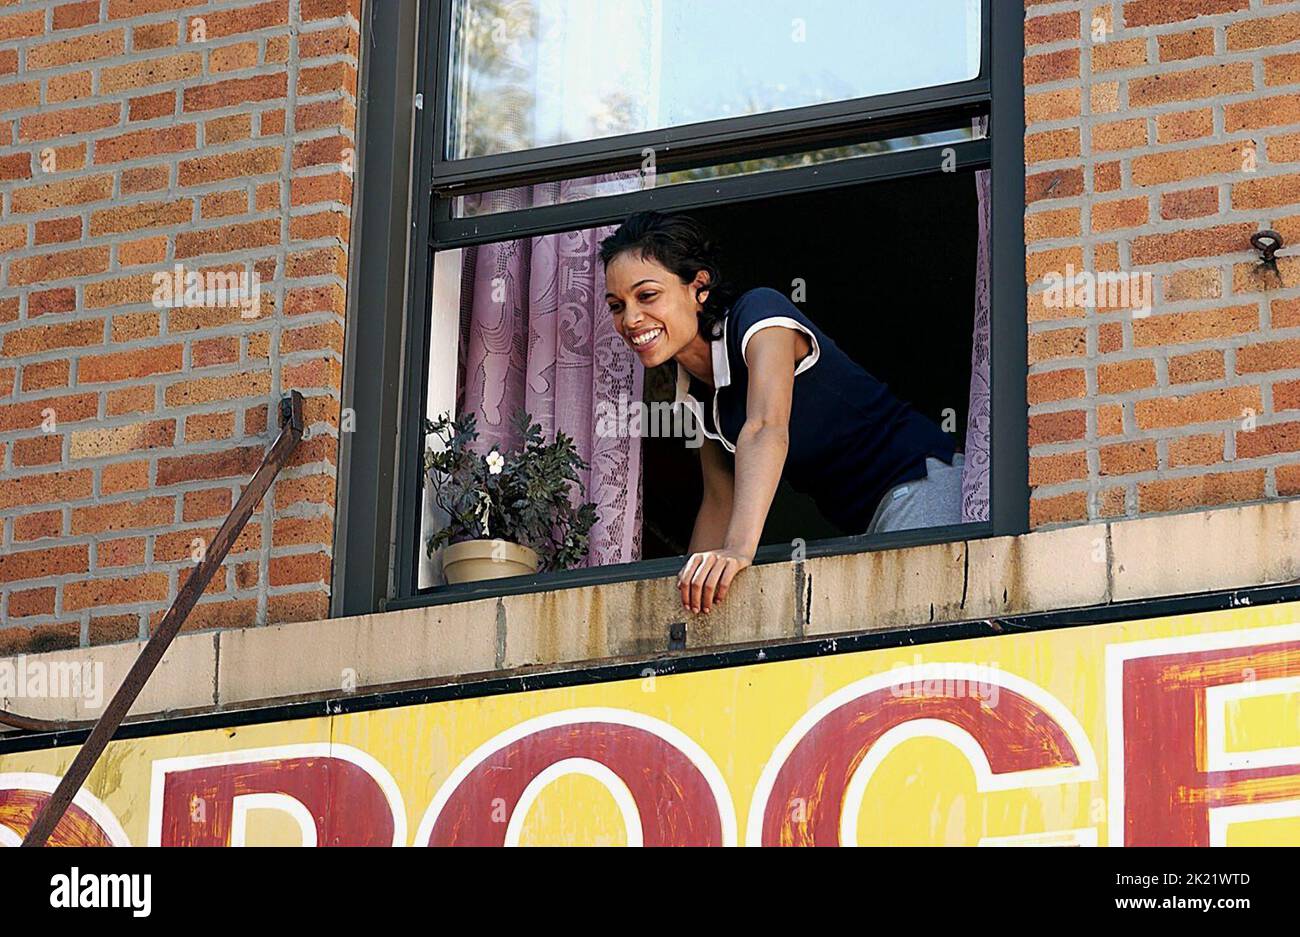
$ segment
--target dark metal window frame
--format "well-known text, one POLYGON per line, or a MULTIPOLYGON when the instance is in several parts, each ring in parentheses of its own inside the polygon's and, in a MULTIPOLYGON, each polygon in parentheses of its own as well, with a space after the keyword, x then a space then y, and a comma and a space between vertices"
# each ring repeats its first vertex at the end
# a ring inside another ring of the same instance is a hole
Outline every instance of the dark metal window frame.
MULTIPOLYGON (((420 451, 428 356, 429 303, 433 251, 611 223, 639 208, 680 209, 934 172, 933 150, 899 151, 815 166, 662 187, 586 201, 470 218, 452 218, 450 199, 455 195, 638 166, 644 148, 654 148, 659 168, 724 162, 742 155, 818 148, 990 113, 989 138, 953 145, 958 168, 992 167, 991 283, 993 396, 990 519, 985 523, 813 541, 806 555, 830 555, 1025 532, 1028 528, 1026 350, 1023 220, 1024 165, 1023 10, 984 1, 981 75, 970 82, 465 160, 444 160, 446 129, 440 104, 446 100, 451 0, 394 0, 368 6, 363 32, 361 152, 349 297, 343 404, 356 412, 356 429, 341 440, 334 580, 334 614, 359 614, 389 608, 671 575, 681 560, 669 558, 422 591, 416 589, 421 492, 420 451)), ((788 546, 760 547, 756 563, 788 560, 788 546)))

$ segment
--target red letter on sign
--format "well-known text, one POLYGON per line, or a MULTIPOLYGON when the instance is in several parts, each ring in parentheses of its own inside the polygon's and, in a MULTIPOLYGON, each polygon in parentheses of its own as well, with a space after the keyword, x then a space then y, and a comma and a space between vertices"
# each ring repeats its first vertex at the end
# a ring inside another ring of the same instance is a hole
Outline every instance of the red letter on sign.
POLYGON ((509 824, 529 784, 554 764, 574 759, 597 763, 626 785, 644 846, 716 846, 734 843, 734 809, 714 765, 684 736, 671 741, 664 736, 677 731, 631 712, 577 710, 535 720, 489 742, 458 769, 435 798, 418 837, 431 846, 505 846, 509 824))
MULTIPOLYGON (((1139 657, 1123 654, 1122 665, 1123 845, 1210 846, 1210 811, 1215 808, 1251 805, 1300 798, 1300 764, 1270 764, 1258 767, 1226 767, 1212 763, 1210 744, 1221 745, 1223 740, 1210 738, 1207 730, 1208 704, 1222 706, 1223 699, 1214 695, 1214 687, 1250 686, 1252 682, 1300 676, 1300 642, 1186 651, 1139 657)), ((1172 639, 1159 643, 1172 650, 1180 641, 1172 639)))
POLYGON ((234 753, 234 757, 251 759, 239 761, 217 755, 174 759, 155 763, 155 791, 159 772, 163 779, 160 829, 151 830, 153 843, 166 846, 230 846, 240 797, 249 806, 290 806, 289 812, 302 822, 305 842, 323 846, 388 846, 404 844, 404 817, 395 786, 378 765, 358 751, 345 755, 343 745, 295 745, 234 753))
POLYGON ((1061 769, 1060 781, 1085 779, 1096 767, 1081 728, 1062 707, 1053 715, 1034 696, 1052 700, 1037 687, 985 669, 970 668, 986 698, 997 688, 996 707, 971 696, 972 679, 962 665, 936 664, 895 670, 846 687, 815 708, 788 734, 760 780, 750 818, 749 840, 768 845, 799 846, 841 845, 841 822, 851 781, 875 745, 889 733, 891 740, 914 729, 914 735, 972 739, 976 748, 966 751, 985 787, 1015 787, 1018 772, 1061 769), (1078 768, 1074 776, 1063 773, 1078 768))
MULTIPOLYGON (((50 796, 50 792, 21 788, 0 788, 0 833, 5 827, 14 834, 14 839, 18 841, 25 836, 36 816, 50 796)), ((79 805, 74 802, 67 810, 48 840, 50 846, 112 846, 117 845, 104 827, 79 805)), ((1 845, 9 836, 0 835, 1 845)))

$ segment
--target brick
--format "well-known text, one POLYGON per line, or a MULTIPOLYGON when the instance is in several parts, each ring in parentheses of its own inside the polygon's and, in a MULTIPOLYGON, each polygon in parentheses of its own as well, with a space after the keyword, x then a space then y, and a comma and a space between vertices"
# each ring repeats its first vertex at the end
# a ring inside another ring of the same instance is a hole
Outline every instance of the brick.
POLYGON ((4 354, 9 357, 37 354, 58 349, 92 346, 102 343, 104 335, 104 322, 100 319, 93 320, 33 326, 8 333, 4 338, 2 346, 4 354))
POLYGON ((1215 174, 1239 173, 1248 161, 1247 151, 1251 144, 1241 141, 1186 150, 1164 151, 1133 157, 1131 170, 1133 183, 1139 186, 1155 185, 1215 174))
POLYGON ((80 383, 93 383, 134 380, 156 374, 179 372, 183 366, 183 346, 177 344, 155 347, 83 357, 79 364, 78 373, 80 383))
POLYGON ((1256 470, 1164 479, 1140 483, 1138 487, 1139 509, 1143 512, 1175 511, 1199 507, 1261 499, 1264 495, 1265 470, 1256 470))
POLYGON ((1102 394, 1114 394, 1140 390, 1154 386, 1156 382, 1155 366, 1153 359, 1140 359, 1128 361, 1102 364, 1097 364, 1097 391, 1102 394))
POLYGON ((54 464, 61 461, 63 437, 56 433, 42 433, 42 435, 15 440, 12 444, 12 459, 14 467, 25 467, 54 464))
POLYGON ((233 252, 274 245, 280 242, 280 218, 272 218, 239 224, 228 224, 215 228, 183 232, 176 235, 174 256, 179 260, 207 254, 217 254, 233 252))
POLYGON ((47 81, 46 99, 48 103, 62 103, 90 98, 93 92, 93 73, 87 70, 75 73, 51 76, 47 81))
POLYGON ((132 98, 128 105, 128 120, 133 122, 138 121, 146 121, 174 115, 176 104, 175 92, 165 91, 159 93, 132 98))
POLYGON ((64 585, 63 606, 66 611, 74 611, 94 607, 137 604, 145 602, 166 600, 171 597, 168 574, 155 572, 120 578, 103 578, 71 582, 64 585))
POLYGON ((56 208, 65 208, 112 198, 112 174, 97 174, 70 180, 40 184, 14 189, 11 195, 11 208, 14 213, 38 212, 56 208))
POLYGON ((81 421, 96 416, 98 400, 97 395, 92 393, 83 393, 43 398, 4 405, 0 405, 0 432, 31 429, 42 426, 48 411, 52 412, 58 424, 81 421))
POLYGON ((81 107, 43 111, 38 114, 22 117, 19 122, 18 140, 23 141, 37 141, 75 135, 81 135, 113 126, 119 123, 123 107, 118 103, 105 103, 81 107))
POLYGON ((1031 446, 1051 443, 1072 441, 1083 439, 1086 432, 1086 412, 1077 410, 1033 415, 1029 416, 1029 442, 1031 446))
POLYGON ((28 71, 32 71, 91 61, 122 55, 125 51, 125 35, 122 28, 98 33, 86 34, 33 47, 28 50, 26 62, 28 71))
POLYGON ((357 70, 350 62, 335 62, 315 67, 299 67, 296 91, 299 97, 306 97, 319 94, 341 91, 355 97, 357 90, 357 70))
POLYGON ((1142 147, 1148 144, 1147 123, 1144 118, 1131 119, 1096 125, 1091 129, 1091 145, 1094 152, 1104 152, 1142 147))
POLYGON ((217 155, 183 160, 178 166, 178 183, 183 186, 199 185, 228 179, 269 174, 281 171, 282 149, 275 147, 263 147, 217 155))
POLYGON ((1124 24, 1128 27, 1160 25, 1190 20, 1199 17, 1231 12, 1248 8, 1250 0, 1133 0, 1122 5, 1124 24))
POLYGON ((1293 205, 1300 202, 1300 174, 1293 174, 1247 180, 1233 185, 1231 191, 1232 207, 1237 210, 1250 210, 1293 205))
POLYGON ((141 565, 145 562, 146 548, 146 537, 129 537, 107 540, 96 540, 95 569, 116 568, 141 565))
POLYGON ((90 235, 95 236, 128 232, 155 227, 186 224, 192 220, 193 204, 189 198, 166 201, 138 203, 126 206, 93 211, 90 221, 90 235))
POLYGON ((173 524, 176 500, 172 497, 154 497, 136 501, 127 501, 77 508, 72 511, 71 531, 73 535, 103 533, 112 531, 156 527, 173 524))
POLYGON ((1029 458, 1029 483, 1031 487, 1060 484, 1086 479, 1088 474, 1087 456, 1085 451, 1081 451, 1051 455, 1034 455, 1029 458))
POLYGON ((43 615, 52 615, 54 611, 56 590, 52 587, 16 591, 9 594, 7 609, 8 616, 16 618, 43 615))
POLYGON ((311 554, 296 554, 289 556, 271 557, 269 571, 269 582, 272 587, 316 582, 329 583, 331 574, 331 561, 328 554, 323 552, 311 554))
POLYGON ((1102 476, 1109 476, 1131 474, 1156 470, 1158 466, 1156 443, 1150 440, 1145 440, 1104 446, 1099 449, 1099 471, 1102 476))
POLYGON ((1157 315, 1135 321, 1133 325, 1134 345, 1140 347, 1167 346, 1229 337, 1254 331, 1259 326, 1259 311, 1254 305, 1240 305, 1215 309, 1157 315))
POLYGON ((1078 167, 1063 169, 1057 169, 1026 176, 1026 205, 1031 204, 1037 201, 1054 198, 1068 198, 1083 194, 1083 169, 1078 167))
POLYGON ((1218 298, 1222 295, 1222 270, 1217 267, 1204 267, 1178 271, 1164 278, 1162 292, 1165 302, 1175 302, 1184 300, 1218 298))
POLYGON ((84 545, 44 547, 37 549, 0 554, 0 583, 16 582, 86 572, 88 568, 88 548, 84 545))
POLYGON ((1265 86, 1269 86, 1300 83, 1300 52, 1288 54, 1268 57, 1264 61, 1265 86))
POLYGON ((1214 28, 1205 27, 1184 32, 1165 34, 1157 37, 1159 59, 1163 62, 1184 60, 1192 58, 1214 55, 1214 28))
POLYGON ((19 516, 14 519, 13 533, 15 542, 29 542, 41 539, 48 539, 60 536, 63 531, 63 512, 59 510, 50 510, 19 516))
POLYGON ((1255 129, 1300 123, 1300 94, 1290 94, 1264 98, 1258 98, 1237 103, 1225 104, 1224 109, 1224 123, 1225 131, 1231 133, 1246 129, 1255 129))
POLYGON ((22 366, 22 389, 25 393, 65 387, 69 383, 70 364, 66 359, 46 362, 35 362, 22 366))
POLYGON ((1172 262, 1192 258, 1231 254, 1250 249, 1249 239, 1256 229, 1254 223, 1246 223, 1222 225, 1201 229, 1192 229, 1137 237, 1133 240, 1130 255, 1133 263, 1141 265, 1172 262))
POLYGON ((1223 461, 1225 448, 1223 433, 1216 434, 1200 434, 1178 438, 1169 442, 1169 463, 1171 467, 1202 466, 1213 465, 1223 461))
POLYGON ((1241 374, 1300 368, 1300 338, 1282 341, 1261 342, 1239 348, 1236 358, 1236 373, 1241 374))
POLYGON ((233 506, 233 496, 229 487, 185 492, 183 496, 182 521, 191 522, 226 517, 233 506))
POLYGON ((224 450, 212 453, 162 458, 158 461, 156 485, 162 486, 180 483, 230 477, 250 477, 262 460, 263 450, 259 445, 224 450))
POLYGON ((108 428, 76 431, 71 434, 70 457, 75 460, 125 454, 172 446, 175 436, 175 421, 169 419, 134 423, 108 428))
POLYGON ((66 243, 80 239, 82 235, 82 223, 79 217, 64 218, 36 221, 34 244, 39 245, 53 243, 66 243))
POLYGON ((1230 51, 1236 51, 1270 47, 1300 40, 1300 13, 1290 13, 1278 17, 1268 18, 1260 16, 1229 25, 1226 31, 1226 48, 1230 51))
POLYGON ((1026 56, 1024 60, 1024 82, 1026 86, 1041 83, 1059 81, 1079 77, 1080 51, 1076 47, 1059 51, 1026 56))
POLYGON ((194 150, 197 144, 197 132, 194 124, 186 124, 163 128, 150 128, 96 141, 94 160, 96 164, 108 164, 194 150))
POLYGON ((150 486, 148 462, 143 461, 123 462, 103 466, 101 472, 101 493, 106 496, 130 492, 140 492, 148 490, 150 486))
POLYGON ((1256 426, 1253 430, 1239 430, 1236 434, 1236 453, 1238 459, 1254 458, 1300 451, 1300 421, 1256 426))
POLYGON ((54 8, 52 19, 52 23, 55 30, 68 29, 93 25, 99 21, 99 0, 82 0, 82 2, 65 3, 54 8))
POLYGON ((1052 497, 1032 497, 1030 504, 1030 525, 1035 528, 1049 524, 1079 521, 1087 518, 1087 496, 1085 492, 1074 492, 1052 497))
POLYGON ((8 628, 0 631, 0 655, 11 656, 23 653, 40 653, 77 647, 80 639, 80 624, 75 622, 42 623, 29 627, 8 628))
POLYGON ((1102 232, 1145 225, 1149 218, 1149 203, 1145 196, 1103 202, 1095 202, 1092 207, 1091 228, 1093 232, 1102 232))
POLYGON ((1147 64, 1148 59, 1147 55, 1146 40, 1143 36, 1134 38, 1091 44, 1092 69, 1093 73, 1133 68, 1147 64))
POLYGON ((217 74, 251 68, 258 64, 259 49, 257 43, 251 41, 228 45, 212 49, 209 56, 209 74, 217 74))
POLYGON ((1250 386, 1217 389, 1189 395, 1142 400, 1136 402, 1134 412, 1139 428, 1146 430, 1213 422, 1243 419, 1251 412, 1259 413, 1262 409, 1259 387, 1250 386))
POLYGON ((183 111, 188 112, 203 111, 283 98, 287 96, 287 73, 260 74, 252 77, 232 79, 186 88, 183 93, 183 111))
POLYGON ((144 167, 126 168, 121 170, 123 196, 167 188, 170 174, 169 168, 165 165, 144 167))
POLYGON ((1216 380, 1221 380, 1225 374, 1225 364, 1223 352, 1214 349, 1170 357, 1168 364, 1169 381, 1173 384, 1189 383, 1216 380))
POLYGON ((240 113, 212 119, 205 122, 204 127, 205 142, 209 144, 217 144, 249 139, 252 134, 252 122, 251 115, 247 113, 240 113))
POLYGON ((0 107, 7 111, 18 110, 36 107, 40 105, 40 81, 31 81, 0 85, 0 107))
POLYGON ((104 94, 142 89, 152 85, 171 83, 194 78, 202 73, 202 55, 197 52, 187 52, 152 59, 138 60, 115 66, 105 66, 100 73, 100 91, 104 94))
POLYGON ((1162 114, 1156 116, 1156 141, 1163 144, 1179 143, 1210 136, 1214 131, 1213 108, 1202 108, 1200 109, 1162 114))
MULTIPOLYGON (((1076 127, 1028 134, 1025 139, 1025 157, 1027 163, 1054 161, 1078 156, 1080 152, 1080 132, 1076 127)), ((324 151, 310 157, 302 155, 303 162, 299 162, 300 156, 299 149, 306 150, 310 147, 314 149, 322 150, 326 148, 300 144, 295 151, 294 168, 326 162, 338 162, 338 159, 326 159, 324 151), (314 162, 305 162, 309 157, 314 162)))
POLYGON ((1218 213, 1218 187, 1208 186, 1194 189, 1163 193, 1160 200, 1160 212, 1162 218, 1168 220, 1203 217, 1218 213))

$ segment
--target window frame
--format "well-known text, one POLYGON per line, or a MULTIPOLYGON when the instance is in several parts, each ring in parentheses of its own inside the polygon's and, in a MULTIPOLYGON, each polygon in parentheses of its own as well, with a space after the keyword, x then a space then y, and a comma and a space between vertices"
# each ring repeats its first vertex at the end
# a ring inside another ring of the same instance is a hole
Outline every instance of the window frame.
MULTIPOLYGON (((644 147, 654 148, 659 169, 703 162, 723 163, 764 148, 809 149, 970 116, 976 111, 990 114, 988 137, 954 145, 959 169, 992 169, 990 244, 991 382, 992 386, 990 516, 986 522, 812 541, 806 548, 808 558, 1023 533, 1028 530, 1027 337, 1023 227, 1024 163, 1023 11, 982 0, 981 75, 957 84, 461 160, 444 160, 447 127, 438 105, 446 99, 452 0, 400 0, 366 6, 371 42, 363 44, 361 146, 349 282, 343 405, 356 411, 356 428, 341 439, 332 610, 337 615, 674 575, 681 559, 668 558, 418 590, 421 502, 419 442, 422 438, 434 251, 612 223, 639 208, 675 210, 934 172, 933 148, 884 153, 812 166, 674 185, 558 205, 458 219, 451 216, 451 196, 614 170, 639 164, 644 147), (380 297, 384 308, 375 314, 370 297, 380 297)), ((779 544, 760 547, 754 563, 789 561, 789 547, 779 544)))

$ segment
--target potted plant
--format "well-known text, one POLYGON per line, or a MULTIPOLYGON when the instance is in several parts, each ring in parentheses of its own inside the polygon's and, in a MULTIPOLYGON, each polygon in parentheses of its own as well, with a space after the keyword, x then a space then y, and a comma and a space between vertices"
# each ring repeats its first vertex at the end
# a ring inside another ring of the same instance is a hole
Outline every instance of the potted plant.
POLYGON ((560 431, 550 444, 528 414, 520 411, 515 418, 521 440, 514 448, 481 454, 471 446, 479 438, 473 413, 454 419, 445 414, 436 421, 425 420, 425 433, 441 441, 442 449, 425 449, 424 471, 436 504, 449 516, 447 525, 428 539, 427 549, 430 557, 441 548, 444 576, 450 584, 570 568, 586 557, 590 530, 595 520, 595 505, 587 501, 575 506, 570 491, 576 484, 580 498, 584 493, 577 472, 587 467, 571 438, 560 431))

